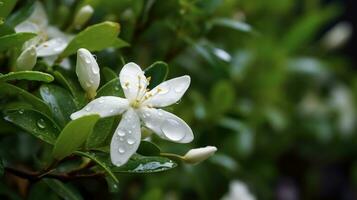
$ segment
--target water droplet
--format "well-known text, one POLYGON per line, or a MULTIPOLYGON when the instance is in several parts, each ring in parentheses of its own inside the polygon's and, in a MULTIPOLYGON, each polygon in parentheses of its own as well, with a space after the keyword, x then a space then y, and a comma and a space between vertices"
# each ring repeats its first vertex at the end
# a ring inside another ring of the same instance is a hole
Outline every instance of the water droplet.
POLYGON ((88 64, 92 63, 90 62, 92 61, 88 58, 85 58, 85 62, 88 64))
POLYGON ((120 146, 118 150, 120 154, 121 152, 121 154, 124 153, 125 153, 125 149, 121 147, 120 146))
POLYGON ((113 113, 115 111, 112 109, 108 112, 113 113))
POLYGON ((24 113, 24 109, 23 111, 22 109, 18 111, 20 113, 18 114, 23 114, 24 113))
POLYGON ((93 56, 95 60, 97 60, 97 56, 94 54, 91 55, 93 56))
POLYGON ((91 107, 89 106, 88 105, 85 109, 87 112, 91 110, 91 107))
POLYGON ((114 88, 116 91, 120 91, 118 90, 120 89, 119 86, 115 86, 114 88))
POLYGON ((56 52, 59 52, 63 50, 63 48, 61 47, 58 47, 54 48, 55 53, 56 52))
POLYGON ((130 146, 131 145, 135 143, 135 140, 131 139, 128 139, 127 142, 130 146))
POLYGON ((43 119, 39 119, 37 122, 37 126, 41 129, 44 129, 45 127, 45 121, 43 119))
POLYGON ((177 87, 173 90, 177 93, 181 93, 184 89, 183 87, 177 87))
POLYGON ((118 166, 119 166, 123 163, 120 161, 115 161, 115 163, 114 164, 118 166))
POLYGON ((132 131, 130 130, 128 130, 128 133, 132 133, 132 131))
POLYGON ((151 113, 147 112, 144 114, 148 117, 151 115, 149 114, 151 113))
POLYGON ((124 141, 124 138, 122 137, 119 138, 120 141, 124 141))
POLYGON ((120 136, 125 136, 126 134, 124 131, 120 130, 118 132, 119 137, 120 136))
POLYGON ((93 74, 99 74, 99 68, 95 67, 91 67, 91 70, 93 74))
POLYGON ((161 129, 165 135, 167 137, 171 140, 175 141, 179 141, 179 140, 183 139, 184 135, 181 130, 182 130, 179 123, 175 120, 171 119, 167 119, 166 122, 163 123, 161 127, 161 129))

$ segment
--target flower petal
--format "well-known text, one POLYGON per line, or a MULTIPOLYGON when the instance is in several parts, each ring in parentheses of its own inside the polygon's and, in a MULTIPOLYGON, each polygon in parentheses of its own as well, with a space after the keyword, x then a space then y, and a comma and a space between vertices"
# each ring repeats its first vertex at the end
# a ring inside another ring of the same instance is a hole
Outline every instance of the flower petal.
POLYGON ((15 27, 15 31, 16 33, 25 32, 36 33, 36 34, 40 32, 40 27, 34 23, 27 21, 25 21, 19 24, 15 27))
POLYGON ((120 166, 126 163, 129 159, 136 151, 138 148, 140 143, 141 137, 140 121, 138 116, 133 109, 128 109, 124 114, 112 138, 110 149, 110 154, 112 163, 117 166, 120 166))
POLYGON ((119 76, 120 78, 121 85, 123 89, 125 95, 127 99, 131 100, 140 99, 145 93, 148 83, 143 71, 141 69, 138 65, 132 62, 125 64, 121 71, 119 76))
POLYGON ((48 25, 48 18, 45 10, 42 4, 38 1, 37 1, 33 4, 35 4, 34 10, 32 14, 30 16, 26 21, 29 21, 36 24, 41 27, 44 28, 48 25))
POLYGON ((72 120, 79 118, 86 115, 97 114, 101 115, 99 116, 101 117, 105 117, 114 116, 122 113, 128 108, 129 104, 127 100, 119 97, 108 96, 104 96, 96 99, 87 104, 84 108, 72 114, 71 117, 72 120))
POLYGON ((194 137, 191 128, 181 119, 173 114, 170 113, 161 109, 149 108, 145 107, 140 109, 138 113, 145 126, 150 129, 154 132, 159 136, 164 139, 179 143, 188 143, 192 141, 194 137))
POLYGON ((54 38, 52 39, 40 44, 36 49, 37 53, 39 57, 44 57, 56 55, 60 54, 66 47, 68 43, 69 42, 62 38, 54 38))
POLYGON ((155 107, 163 107, 168 106, 180 100, 188 88, 190 84, 190 76, 186 75, 184 76, 179 77, 163 82, 154 88, 149 92, 148 92, 146 96, 147 100, 145 102, 144 100, 144 105, 149 105, 155 107))

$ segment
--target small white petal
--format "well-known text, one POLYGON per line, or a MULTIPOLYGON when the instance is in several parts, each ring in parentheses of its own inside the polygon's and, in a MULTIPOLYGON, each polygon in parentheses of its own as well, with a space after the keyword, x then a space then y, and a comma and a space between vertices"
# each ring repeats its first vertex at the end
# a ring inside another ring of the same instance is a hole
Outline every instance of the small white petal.
POLYGON ((129 159, 136 151, 138 148, 140 143, 141 137, 140 121, 138 116, 133 109, 128 109, 124 114, 112 138, 110 149, 110 154, 112 163, 117 166, 120 166, 126 163, 129 159))
POLYGON ((36 51, 34 46, 31 46, 23 51, 17 59, 16 62, 16 70, 19 71, 28 70, 32 70, 36 63, 37 59, 36 51))
POLYGON ((28 21, 32 22, 40 26, 41 27, 45 28, 48 24, 48 17, 44 8, 42 4, 38 1, 37 1, 33 4, 35 4, 34 10, 33 12, 27 20, 28 21))
POLYGON ((142 97, 145 93, 147 85, 147 80, 144 74, 144 73, 138 65, 132 62, 125 64, 121 71, 119 75, 122 88, 127 99, 132 100, 142 97))
POLYGON ((68 43, 69 42, 62 38, 54 38, 40 44, 36 49, 38 56, 41 57, 51 56, 60 54, 66 47, 68 43))
POLYGON ((61 30, 54 26, 48 26, 46 30, 47 34, 49 38, 61 38, 66 41, 68 42, 72 39, 73 39, 74 36, 69 34, 67 34, 61 31, 61 30))
POLYGON ((15 32, 18 33, 23 32, 38 33, 40 32, 40 28, 37 24, 27 21, 23 21, 25 22, 22 22, 15 27, 15 32))
POLYGON ((159 136, 164 139, 179 143, 188 143, 192 141, 194 137, 191 128, 181 119, 173 114, 170 113, 161 109, 149 108, 141 108, 138 112, 139 116, 144 123, 145 126, 150 129, 159 136))
POLYGON ((99 67, 94 57, 87 49, 82 48, 77 51, 77 56, 76 73, 81 86, 91 97, 95 97, 96 91, 99 86, 100 80, 99 67))
POLYGON ((119 97, 109 96, 105 96, 96 99, 87 104, 84 108, 72 114, 71 117, 72 120, 79 118, 86 115, 97 114, 99 114, 101 118, 102 117, 106 117, 118 115, 122 113, 128 108, 129 104, 127 100, 119 97))
POLYGON ((193 164, 201 162, 205 160, 214 154, 217 150, 217 148, 213 146, 208 146, 201 148, 197 148, 189 150, 185 155, 184 157, 183 157, 186 162, 193 164))
POLYGON ((155 107, 165 107, 170 105, 180 100, 188 88, 190 84, 190 77, 187 75, 179 77, 163 82, 151 90, 148 94, 152 94, 152 97, 148 98, 149 99, 144 102, 144 105, 149 105, 155 107))

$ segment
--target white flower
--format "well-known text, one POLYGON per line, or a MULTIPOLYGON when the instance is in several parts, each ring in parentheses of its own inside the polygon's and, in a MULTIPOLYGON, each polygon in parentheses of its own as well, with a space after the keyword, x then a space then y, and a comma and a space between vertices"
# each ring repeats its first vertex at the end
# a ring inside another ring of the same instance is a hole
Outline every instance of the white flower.
POLYGON ((91 17, 94 12, 94 10, 90 5, 86 5, 86 6, 81 7, 77 13, 76 14, 73 21, 73 26, 78 29, 84 25, 91 17))
POLYGON ((163 82, 151 90, 146 90, 149 82, 140 67, 134 63, 128 63, 122 69, 119 76, 121 85, 123 89, 126 98, 107 96, 101 97, 92 101, 81 110, 76 112, 71 115, 71 119, 76 119, 85 115, 98 114, 102 117, 106 117, 123 114, 122 118, 113 136, 110 147, 110 153, 112 162, 117 166, 125 164, 128 160, 136 151, 139 146, 141 138, 141 120, 144 126, 150 129, 160 137, 164 139, 179 143, 187 143, 193 141, 193 134, 191 129, 183 120, 172 114, 159 108, 168 106, 178 101, 183 95, 188 88, 190 83, 190 77, 186 75, 163 82))
POLYGON ((99 87, 100 80, 99 67, 94 57, 87 49, 82 48, 77 51, 77 58, 76 73, 81 86, 86 91, 90 98, 91 98, 95 97, 97 88, 99 87))
POLYGON ((46 57, 45 61, 49 63, 49 64, 53 64, 56 57, 65 49, 69 42, 73 37, 62 32, 56 27, 48 25, 48 18, 45 10, 40 2, 36 1, 34 6, 34 10, 32 14, 27 19, 16 26, 15 29, 16 33, 25 32, 29 32, 37 34, 36 37, 28 41, 24 44, 23 49, 25 50, 34 46, 35 47, 37 56, 42 57, 46 57))
POLYGON ((213 146, 208 146, 201 148, 197 148, 189 150, 183 157, 184 161, 188 163, 195 164, 203 161, 207 159, 214 154, 217 150, 217 148, 213 146))
POLYGON ((251 194, 246 185, 246 184, 238 180, 235 180, 230 183, 229 192, 220 200, 255 200, 255 197, 251 194))

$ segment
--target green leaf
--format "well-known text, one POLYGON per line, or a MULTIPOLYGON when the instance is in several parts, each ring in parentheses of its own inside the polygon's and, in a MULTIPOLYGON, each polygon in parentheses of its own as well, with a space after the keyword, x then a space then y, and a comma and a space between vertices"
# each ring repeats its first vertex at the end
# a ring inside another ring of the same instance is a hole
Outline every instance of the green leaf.
POLYGON ((18 72, 11 72, 7 74, 1 75, 0 76, 0 81, 20 80, 30 80, 37 81, 50 82, 54 80, 54 78, 52 75, 45 73, 37 71, 20 71, 18 72))
POLYGON ((0 51, 4 51, 14 47, 21 47, 23 43, 32 38, 36 36, 36 34, 32 33, 16 33, 8 35, 7 35, 0 37, 0 51))
POLYGON ((10 15, 7 19, 5 23, 5 24, 11 26, 9 27, 14 27, 18 24, 22 22, 26 19, 33 13, 34 9, 34 1, 36 0, 28 0, 25 5, 18 9, 16 9, 17 11, 10 15))
POLYGON ((76 151, 75 154, 86 157, 92 160, 96 163, 102 168, 105 170, 115 183, 116 183, 120 182, 118 180, 111 170, 108 164, 108 159, 104 155, 103 153, 99 153, 87 152, 76 151))
POLYGON ((2 0, 0 6, 0 20, 4 20, 11 12, 15 6, 17 2, 17 0, 2 0))
POLYGON ((117 72, 116 74, 111 68, 105 67, 101 70, 101 71, 103 75, 106 82, 108 82, 116 78, 118 78, 117 72))
POLYGON ((73 189, 69 187, 65 184, 60 181, 55 179, 50 179, 46 178, 42 180, 55 192, 55 193, 64 199, 69 200, 79 200, 83 199, 78 192, 74 191, 73 189))
POLYGON ((311 12, 305 15, 296 21, 290 29, 286 33, 284 38, 282 38, 281 43, 287 50, 293 51, 297 49, 305 46, 305 44, 314 39, 315 36, 321 28, 339 13, 339 10, 334 6, 330 6, 323 9, 316 11, 311 12))
POLYGON ((65 126, 70 120, 70 115, 77 110, 77 109, 72 97, 68 91, 58 86, 52 85, 42 85, 40 88, 40 94, 42 98, 47 104, 50 108, 53 116, 57 123, 58 122, 62 127, 65 126))
POLYGON ((215 25, 227 27, 236 30, 244 32, 252 32, 253 29, 252 28, 250 25, 244 22, 231 19, 227 18, 216 18, 209 22, 209 26, 211 27, 215 25))
POLYGON ((162 82, 166 80, 168 73, 169 69, 167 63, 161 61, 157 61, 151 65, 146 69, 145 70, 145 75, 148 79, 150 76, 150 83, 148 87, 151 89, 158 85, 162 82))
POLYGON ((17 95, 20 97, 21 97, 29 103, 42 113, 46 114, 47 116, 51 116, 51 112, 49 108, 46 103, 37 97, 23 89, 19 87, 6 83, 0 83, 0 94, 7 95, 17 95))
POLYGON ((28 109, 18 109, 14 110, 7 110, 5 113, 5 119, 10 122, 20 127, 26 131, 30 133, 41 140, 42 140, 50 144, 54 144, 56 140, 57 135, 60 133, 60 128, 50 119, 41 113, 37 111, 28 109))
POLYGON ((141 141, 140 145, 137 151, 140 155, 149 156, 157 156, 159 155, 161 151, 159 147, 155 144, 151 142, 147 141, 141 141))
POLYGON ((88 115, 90 116, 85 116, 72 121, 67 124, 62 131, 56 141, 53 151, 53 156, 57 159, 61 159, 71 154, 79 148, 86 140, 88 136, 92 131, 96 123, 99 119, 99 115, 88 115))
POLYGON ((114 118, 116 117, 107 117, 109 118, 104 118, 99 120, 95 126, 92 133, 89 136, 86 142, 86 146, 89 148, 93 148, 100 147, 104 146, 106 141, 107 141, 112 134, 112 129, 114 122, 114 118))
POLYGON ((104 85, 97 91, 97 97, 104 96, 114 96, 123 97, 124 95, 122 88, 120 84, 120 82, 119 78, 115 78, 104 85))
POLYGON ((113 167, 112 170, 115 173, 149 173, 160 172, 172 169, 176 167, 177 163, 169 159, 164 157, 150 156, 146 157, 144 156, 136 155, 131 158, 126 164, 120 167, 113 167))
POLYGON ((118 23, 111 22, 107 21, 102 23, 96 24, 89 27, 77 34, 70 42, 64 51, 60 54, 60 58, 63 58, 73 54, 80 48, 85 48, 91 51, 99 51, 104 49, 108 47, 115 47, 120 48, 128 45, 117 37, 120 31, 120 27, 118 23))
POLYGON ((71 79, 67 78, 64 74, 58 71, 56 71, 52 74, 55 76, 56 81, 57 81, 68 90, 70 91, 76 103, 77 107, 83 107, 83 106, 86 102, 86 97, 85 93, 81 90, 80 86, 75 84, 71 79))

